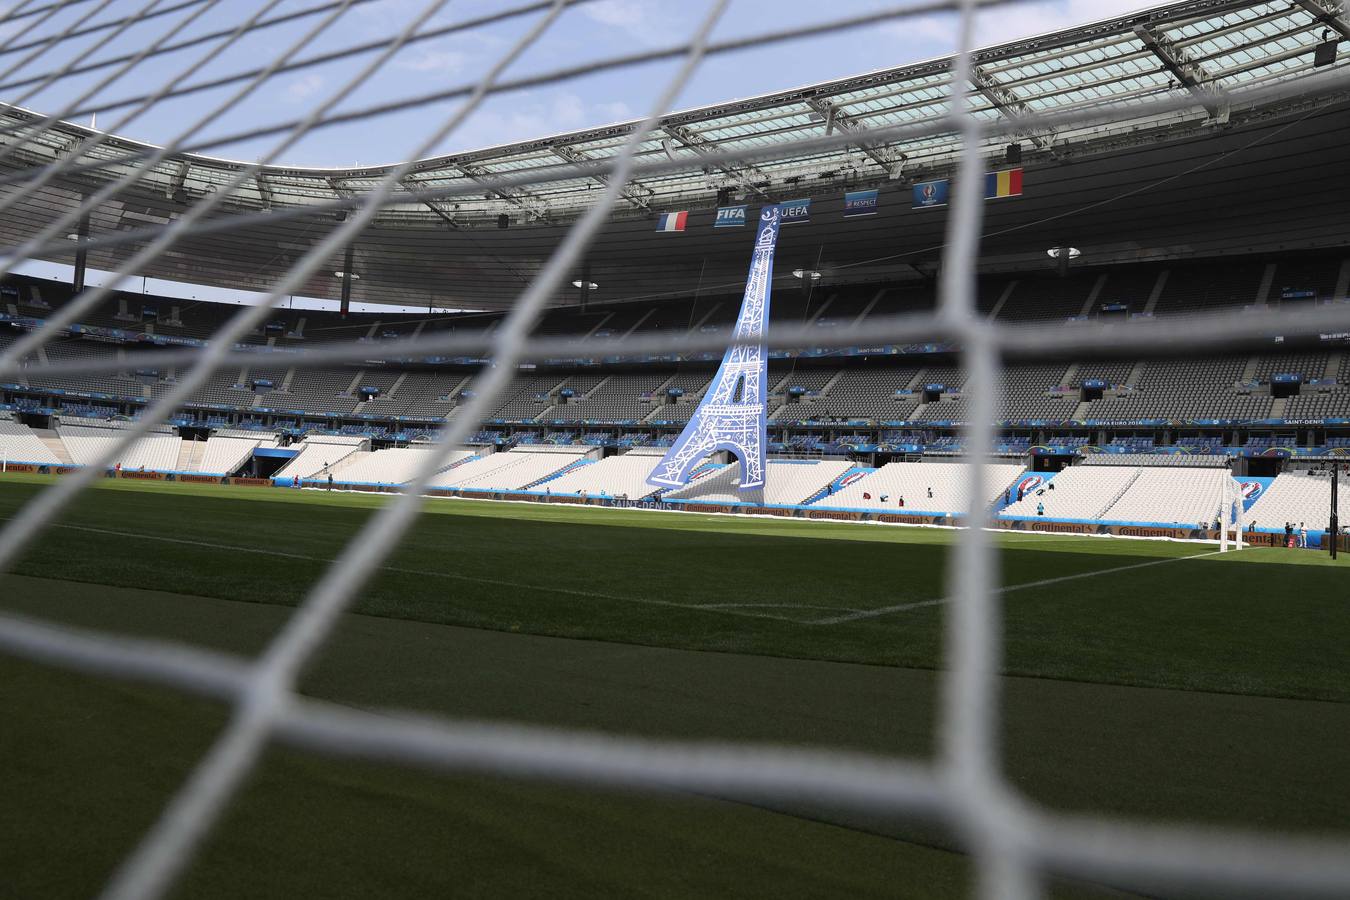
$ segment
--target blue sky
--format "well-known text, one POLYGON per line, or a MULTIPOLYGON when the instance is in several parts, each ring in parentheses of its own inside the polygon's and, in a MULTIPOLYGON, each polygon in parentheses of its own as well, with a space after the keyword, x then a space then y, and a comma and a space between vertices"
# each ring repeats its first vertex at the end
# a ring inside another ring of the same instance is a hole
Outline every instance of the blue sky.
MULTIPOLYGON (((902 64, 952 52, 954 18, 949 14, 891 22, 708 59, 674 107, 678 108, 709 104, 902 64)), ((642 116, 675 67, 670 62, 589 76, 492 98, 433 152, 467 150, 642 116)), ((508 77, 534 74, 685 40, 708 9, 711 0, 599 0, 570 10, 509 70, 508 77)), ((281 164, 342 167, 397 162, 417 150, 455 105, 446 103, 318 131, 278 151, 279 137, 221 145, 205 153, 252 161, 272 155, 281 164)), ((405 48, 338 108, 346 110, 475 81, 535 20, 523 18, 405 48)), ((370 56, 279 76, 203 130, 211 138, 297 118, 334 95, 370 56)), ((1139 0, 1043 0, 984 12, 980 18, 978 42, 985 45, 1082 23, 1146 5, 1139 0)), ((714 33, 722 40, 898 5, 877 0, 735 0, 714 33)), ((381 0, 353 9, 299 53, 301 58, 392 35, 400 25, 428 6, 431 0, 381 0)), ((159 144, 170 139, 237 90, 232 86, 157 105, 149 112, 121 125, 126 109, 101 113, 98 127, 159 144)), ((176 15, 138 23, 111 45, 89 53, 98 36, 83 38, 46 53, 20 71, 27 74, 44 72, 86 54, 95 61, 148 45, 174 26, 176 15)), ((236 72, 277 56, 317 20, 312 19, 248 36, 188 81, 193 82, 236 72)), ((174 78, 208 49, 200 46, 143 63, 94 96, 101 101, 135 96, 174 78)), ((28 89, 0 89, 0 98, 48 113, 64 108, 108 73, 65 80, 22 100, 28 89)), ((224 1, 178 34, 182 38, 235 25, 262 2, 224 1)), ((434 26, 462 21, 517 5, 519 0, 450 0, 431 21, 434 26)), ((117 0, 96 22, 137 11, 147 0, 117 0)), ((283 0, 276 13, 312 7, 315 0, 283 0)), ((80 7, 59 15, 42 33, 70 24, 80 7)), ((23 55, 0 56, 0 72, 23 55)))

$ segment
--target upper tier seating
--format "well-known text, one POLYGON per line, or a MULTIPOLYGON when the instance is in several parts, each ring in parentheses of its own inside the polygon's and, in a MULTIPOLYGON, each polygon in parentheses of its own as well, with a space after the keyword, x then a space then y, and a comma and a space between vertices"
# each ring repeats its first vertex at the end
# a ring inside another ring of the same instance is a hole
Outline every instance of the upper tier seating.
POLYGON ((604 379, 583 394, 569 378, 568 387, 578 392, 569 402, 556 405, 543 417, 545 421, 578 422, 589 420, 610 421, 639 421, 654 409, 651 396, 670 378, 670 372, 662 370, 650 373, 618 373, 604 379))

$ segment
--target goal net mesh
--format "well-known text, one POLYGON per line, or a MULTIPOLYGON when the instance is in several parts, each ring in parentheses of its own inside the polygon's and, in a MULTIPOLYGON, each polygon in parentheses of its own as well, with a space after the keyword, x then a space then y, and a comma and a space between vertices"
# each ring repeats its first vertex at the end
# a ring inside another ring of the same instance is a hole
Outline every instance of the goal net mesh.
MULTIPOLYGON (((1214 85, 1119 104, 1110 98, 1059 113, 1006 108, 998 118, 973 114, 966 86, 976 77, 973 37, 979 15, 1017 16, 1016 0, 948 0, 868 5, 865 13, 718 39, 716 29, 731 0, 710 0, 689 33, 666 45, 513 76, 512 67, 583 0, 521 3, 475 19, 447 20, 444 1, 255 3, 85 0, 23 1, 0 11, 0 79, 12 107, 69 81, 65 103, 5 129, 0 162, 65 122, 102 110, 106 132, 93 131, 49 164, 24 169, 0 191, 0 215, 63 178, 82 175, 94 186, 0 258, 0 275, 52 254, 90 212, 175 155, 245 139, 271 139, 273 149, 190 203, 170 222, 89 238, 89 248, 128 247, 116 275, 137 276, 191 235, 241 232, 262 218, 309 217, 322 235, 273 280, 265 302, 240 307, 204 347, 153 358, 181 362, 178 379, 108 445, 97 462, 57 479, 0 529, 0 567, 7 568, 131 443, 171 417, 214 372, 250 362, 236 345, 393 204, 450 203, 466 193, 519 193, 540 182, 585 176, 599 185, 592 198, 492 331, 400 337, 405 358, 475 354, 490 359, 411 480, 368 518, 258 659, 248 660, 173 643, 93 633, 12 614, 0 615, 0 648, 13 655, 104 676, 153 682, 232 703, 231 720, 105 888, 112 898, 160 897, 173 887, 270 742, 417 767, 642 791, 683 791, 758 802, 805 801, 934 821, 947 825, 974 862, 977 895, 987 899, 1041 896, 1048 876, 1078 877, 1159 890, 1194 888, 1262 893, 1350 895, 1350 843, 1337 839, 1061 813, 1039 807, 1007 782, 1000 762, 1001 625, 997 561, 981 465, 971 465, 967 523, 952 551, 936 757, 923 761, 774 746, 685 742, 355 710, 299 695, 296 678, 419 516, 426 488, 446 457, 478 429, 523 361, 584 354, 585 344, 531 332, 635 179, 688 166, 688 160, 639 160, 637 151, 706 59, 744 54, 825 33, 864 33, 868 28, 938 16, 954 37, 945 112, 918 123, 828 129, 768 147, 704 150, 704 165, 728 165, 829 148, 900 143, 942 133, 960 136, 935 310, 831 330, 775 325, 767 340, 775 349, 944 340, 960 347, 969 400, 962 442, 968 460, 987 459, 996 441, 995 385, 1008 358, 1128 352, 1182 356, 1253 349, 1269 336, 1350 331, 1344 306, 1192 316, 1167 322, 1091 323, 1072 328, 1001 324, 976 308, 976 275, 984 200, 959 186, 982 183, 988 147, 1042 129, 1074 128, 1212 103, 1271 101, 1335 89, 1340 68, 1227 92, 1214 85), (561 162, 547 174, 483 175, 470 188, 410 182, 416 166, 492 97, 656 62, 666 62, 665 81, 610 158, 561 162), (371 123, 410 110, 427 110, 415 148, 361 191, 303 208, 220 215, 234 194, 306 137, 338 123, 371 123), (360 91, 406 47, 432 34, 467 33, 508 17, 522 22, 515 39, 476 82, 372 100, 360 91), (314 64, 316 56, 343 63, 339 74, 304 96, 290 121, 222 137, 213 126, 248 96, 314 64), (199 114, 160 148, 108 151, 105 138, 204 78, 218 86, 199 114), (226 77, 212 75, 240 39, 288 14, 300 25, 295 41, 268 59, 249 57, 226 77), (305 48, 334 22, 373 8, 387 33, 376 40, 317 54, 305 48), (192 23, 218 6, 235 22, 202 41, 192 23), (150 84, 139 67, 164 56, 175 69, 150 84), (151 39, 123 44, 118 38, 149 20, 159 29, 151 39)), ((112 295, 117 279, 83 291, 0 353, 0 376, 16 373, 25 359, 112 295)), ((725 350, 726 337, 693 332, 679 336, 639 335, 605 341, 603 355, 725 350)), ((370 351, 354 343, 294 353, 287 363, 300 368, 361 361, 370 351)), ((61 360, 29 367, 27 373, 109 375, 95 360, 61 360)))

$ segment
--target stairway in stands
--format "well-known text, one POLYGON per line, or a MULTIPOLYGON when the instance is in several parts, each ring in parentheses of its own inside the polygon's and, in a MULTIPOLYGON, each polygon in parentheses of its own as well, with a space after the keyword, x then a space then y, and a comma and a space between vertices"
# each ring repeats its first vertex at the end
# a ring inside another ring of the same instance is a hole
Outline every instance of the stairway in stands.
POLYGON ((32 431, 56 456, 64 465, 74 465, 74 462, 57 431, 53 429, 36 429, 32 431))
POLYGON ((189 440, 182 440, 180 444, 179 452, 174 467, 174 471, 179 472, 194 471, 191 467, 191 462, 195 447, 196 442, 189 440))
POLYGON ((1097 519, 1106 519, 1108 513, 1121 499, 1139 479, 1143 472, 1143 468, 1136 468, 1133 474, 1129 479, 1114 495, 1109 502, 1102 507, 1092 518, 1097 519))

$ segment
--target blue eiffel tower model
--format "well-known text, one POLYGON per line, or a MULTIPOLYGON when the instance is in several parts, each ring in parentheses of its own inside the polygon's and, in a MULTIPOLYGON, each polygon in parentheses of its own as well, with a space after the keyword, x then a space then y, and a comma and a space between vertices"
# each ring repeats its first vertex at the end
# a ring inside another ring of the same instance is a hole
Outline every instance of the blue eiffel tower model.
POLYGON ((724 449, 734 454, 740 463, 740 490, 762 489, 765 483, 765 466, 767 382, 766 352, 762 339, 768 319, 774 255, 780 225, 779 206, 770 204, 762 209, 744 297, 733 336, 737 340, 749 340, 753 342, 729 346, 712 384, 679 437, 648 478, 648 483, 658 487, 678 487, 688 483, 690 472, 710 454, 724 449))

